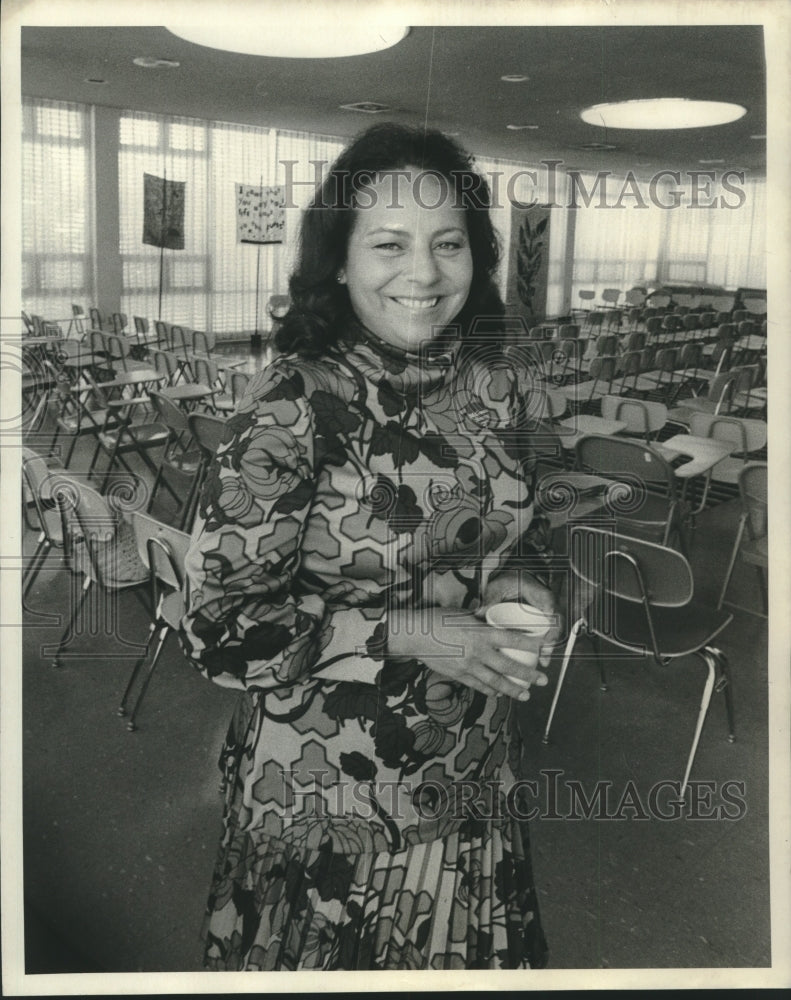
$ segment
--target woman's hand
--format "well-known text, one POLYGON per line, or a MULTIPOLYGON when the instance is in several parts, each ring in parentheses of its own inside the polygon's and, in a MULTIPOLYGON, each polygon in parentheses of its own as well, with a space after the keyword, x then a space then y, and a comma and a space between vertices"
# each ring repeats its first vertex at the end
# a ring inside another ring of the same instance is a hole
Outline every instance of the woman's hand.
POLYGON ((554 617, 557 623, 543 636, 539 662, 545 668, 549 663, 553 648, 560 638, 562 629, 562 619, 558 609, 556 599, 552 591, 535 579, 530 573, 514 571, 490 578, 484 589, 483 600, 474 613, 483 619, 489 607, 502 602, 515 601, 532 606, 554 617))
POLYGON ((517 630, 490 626, 475 615, 461 609, 434 607, 392 612, 388 615, 388 655, 418 659, 433 671, 489 696, 505 695, 524 701, 529 698, 529 685, 547 685, 547 676, 536 668, 519 662, 502 652, 505 648, 534 653, 537 659, 545 637, 534 637, 517 630))

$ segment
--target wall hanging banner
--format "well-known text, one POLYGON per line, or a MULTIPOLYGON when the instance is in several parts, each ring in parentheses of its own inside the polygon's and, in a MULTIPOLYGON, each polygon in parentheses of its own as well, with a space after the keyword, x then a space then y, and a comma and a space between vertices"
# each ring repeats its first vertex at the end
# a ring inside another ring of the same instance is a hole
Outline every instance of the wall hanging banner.
POLYGON ((237 183, 237 242, 255 244, 278 244, 283 243, 285 232, 285 191, 283 186, 260 187, 237 183))
POLYGON ((509 250, 506 295, 507 307, 510 312, 524 317, 529 326, 540 324, 546 319, 546 310, 548 282, 551 206, 535 205, 526 208, 512 204, 511 221, 511 234, 509 250))
POLYGON ((171 181, 149 174, 144 174, 144 206, 143 243, 175 250, 184 249, 184 214, 186 182, 171 181))

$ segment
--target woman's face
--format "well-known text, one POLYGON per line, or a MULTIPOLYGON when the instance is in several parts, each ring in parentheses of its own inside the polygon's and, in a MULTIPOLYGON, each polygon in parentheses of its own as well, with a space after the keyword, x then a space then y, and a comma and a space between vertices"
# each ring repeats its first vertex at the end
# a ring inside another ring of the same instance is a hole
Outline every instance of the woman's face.
POLYGON ((414 167, 400 173, 387 174, 360 191, 347 251, 346 264, 338 277, 347 287, 353 309, 360 321, 383 342, 413 352, 424 342, 432 339, 459 314, 467 299, 474 274, 464 209, 454 205, 454 195, 448 185, 435 176, 414 167))

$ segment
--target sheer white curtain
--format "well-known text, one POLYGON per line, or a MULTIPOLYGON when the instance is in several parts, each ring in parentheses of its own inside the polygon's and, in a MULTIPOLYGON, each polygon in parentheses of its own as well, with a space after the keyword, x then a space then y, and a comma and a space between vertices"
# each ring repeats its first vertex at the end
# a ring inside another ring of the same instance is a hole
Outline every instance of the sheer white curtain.
POLYGON ((572 306, 580 305, 578 294, 580 289, 594 289, 598 301, 604 288, 618 288, 624 293, 633 287, 657 279, 665 211, 650 198, 649 192, 639 185, 635 188, 630 184, 625 187, 623 179, 607 177, 605 189, 601 188, 602 178, 592 174, 578 174, 571 179, 568 203, 579 206, 568 210, 575 213, 574 245, 571 298, 572 306))
POLYGON ((668 213, 667 245, 664 276, 667 281, 675 280, 719 286, 731 290, 743 287, 762 289, 766 287, 766 185, 764 179, 745 179, 744 185, 733 179, 730 184, 738 192, 720 192, 713 187, 710 197, 697 200, 706 207, 691 208, 686 198, 681 206, 668 213))
POLYGON ((54 101, 24 99, 23 104, 22 166, 22 300, 25 311, 53 320, 66 319, 71 316, 71 304, 76 303, 86 308, 93 304, 95 296, 93 261, 94 246, 92 160, 92 117, 90 107, 54 101))

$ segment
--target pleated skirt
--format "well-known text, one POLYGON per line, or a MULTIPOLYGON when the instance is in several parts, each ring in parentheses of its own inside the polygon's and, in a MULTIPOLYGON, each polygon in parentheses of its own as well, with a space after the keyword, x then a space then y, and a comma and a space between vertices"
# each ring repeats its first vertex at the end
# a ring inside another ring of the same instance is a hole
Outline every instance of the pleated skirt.
POLYGON ((542 968, 546 963, 546 949, 533 882, 526 824, 511 817, 499 820, 471 820, 450 836, 391 852, 339 855, 323 849, 306 850, 265 835, 229 829, 220 854, 204 923, 205 967, 214 970, 406 970, 542 968))

